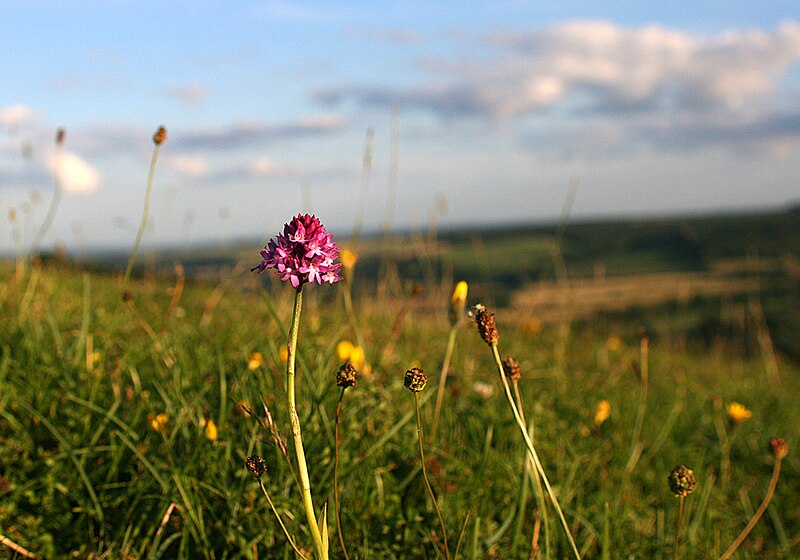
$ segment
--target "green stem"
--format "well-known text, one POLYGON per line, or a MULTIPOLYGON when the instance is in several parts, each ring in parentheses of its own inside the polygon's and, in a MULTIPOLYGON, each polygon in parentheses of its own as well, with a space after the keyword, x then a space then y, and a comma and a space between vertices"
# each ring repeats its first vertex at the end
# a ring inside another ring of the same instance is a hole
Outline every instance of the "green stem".
POLYGON ((779 477, 782 458, 777 456, 771 480, 766 495, 759 508, 749 522, 731 546, 720 556, 720 560, 725 560, 730 557, 750 533, 766 510, 773 496, 779 477))
POLYGON ((431 437, 434 438, 436 437, 441 408, 447 375, 448 375, 449 367, 456 339, 457 329, 457 323, 451 327, 448 339, 448 342, 444 359, 442 366, 437 393, 437 398, 435 406, 431 430, 431 437))
POLYGON ((338 538, 340 543, 345 560, 349 559, 344 540, 340 516, 339 487, 339 424, 341 407, 344 394, 346 389, 343 387, 340 394, 335 413, 335 437, 334 470, 334 507, 338 538))
POLYGON ((258 482, 260 487, 265 496, 272 511, 279 523, 286 537, 293 549, 296 555, 300 557, 303 560, 307 560, 305 556, 301 553, 287 529, 281 518, 260 478, 259 477, 258 482))
POLYGON ((126 285, 130 277, 134 263, 145 229, 148 216, 154 176, 158 156, 160 147, 160 143, 155 143, 148 176, 143 214, 132 251, 128 261, 123 282, 123 287, 126 285))
POLYGON ((646 410, 647 402, 649 370, 649 345, 647 337, 643 337, 640 342, 640 372, 641 376, 640 385, 640 399, 633 434, 632 432, 630 455, 628 462, 624 471, 629 474, 633 471, 638 461, 642 451, 641 434, 646 410))
POLYGON ((302 284, 296 289, 292 321, 289 333, 287 348, 287 396, 292 434, 300 478, 303 504, 315 549, 316 556, 321 560, 327 560, 327 548, 323 545, 322 538, 317 522, 312 500, 309 475, 304 450, 299 419, 296 409, 295 386, 295 370, 296 352, 302 306, 302 284))
POLYGON ((39 247, 52 224, 56 214, 62 194, 61 177, 62 145, 57 142, 54 159, 54 193, 45 218, 41 225, 31 246, 29 255, 31 255, 39 250, 39 247))
POLYGON ((496 344, 493 344, 491 347, 507 399, 531 457, 542 480, 549 496, 558 515, 564 531, 574 554, 577 560, 581 558, 575 542, 558 501, 546 475, 537 453, 529 436, 524 422, 521 417, 513 398, 512 393, 504 372, 500 355, 496 344))
POLYGON ((449 560, 450 558, 447 536, 443 519, 439 507, 428 478, 423 448, 423 440, 418 392, 414 392, 417 426, 418 444, 422 473, 425 484, 432 501, 440 524, 445 552, 445 558, 449 560))
POLYGON ((682 520, 684 509, 685 496, 680 496, 680 502, 678 515, 677 520, 676 535, 675 539, 674 552, 674 560, 678 560, 679 556, 679 545, 681 528, 682 524, 682 520))
MULTIPOLYGON (((535 486, 535 494, 543 523, 544 541, 544 550, 546 559, 550 559, 550 530, 549 517, 546 510, 546 504, 544 496, 544 491, 540 478, 533 469, 530 459, 530 455, 526 454, 524 468, 530 476, 535 486)), ((520 416, 527 427, 527 421, 525 417, 523 403, 519 389, 519 384, 517 380, 513 380, 514 394, 520 416)), ((529 437, 533 442, 534 423, 532 419, 530 426, 529 437)))

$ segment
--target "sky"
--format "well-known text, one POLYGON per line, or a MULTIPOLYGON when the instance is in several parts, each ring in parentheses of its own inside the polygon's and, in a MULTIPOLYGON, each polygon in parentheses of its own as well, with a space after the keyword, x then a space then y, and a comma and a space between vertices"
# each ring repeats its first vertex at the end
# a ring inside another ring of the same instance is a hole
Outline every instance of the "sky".
POLYGON ((297 212, 315 212, 336 235, 349 236, 360 223, 368 231, 438 227, 556 221, 573 189, 572 219, 782 208, 800 200, 800 8, 796 1, 627 2, 498 0, 489 2, 438 1, 348 2, 289 0, 242 1, 6 0, 0 3, 0 253, 27 251, 38 235, 59 181, 63 194, 41 248, 63 245, 69 250, 131 246, 141 218, 155 129, 165 125, 169 137, 159 150, 145 244, 182 244, 270 238, 297 212), (58 158, 54 138, 61 127, 67 132, 58 158))

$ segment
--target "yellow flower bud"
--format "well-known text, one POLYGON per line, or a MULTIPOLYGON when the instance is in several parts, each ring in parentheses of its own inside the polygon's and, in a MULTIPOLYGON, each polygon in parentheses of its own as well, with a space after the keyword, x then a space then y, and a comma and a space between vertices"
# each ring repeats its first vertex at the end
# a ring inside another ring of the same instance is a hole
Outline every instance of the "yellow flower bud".
POLYGON ((610 417, 611 413, 611 404, 606 400, 601 400, 597 405, 594 417, 594 424, 599 427, 601 425, 610 417))
POLYGON ((468 285, 466 281, 459 281, 456 285, 452 294, 449 312, 449 318, 452 325, 456 325, 461 319, 464 313, 468 292, 468 285))
POLYGON ((253 352, 250 356, 248 362, 248 369, 252 371, 260 368, 263 364, 263 355, 259 352, 253 352))
POLYGON ((208 419, 205 424, 204 433, 206 438, 210 441, 216 441, 218 437, 218 429, 213 419, 208 419))
POLYGON ((728 418, 731 425, 737 425, 747 420, 752 417, 752 412, 743 405, 737 402, 732 402, 728 404, 727 409, 728 418))

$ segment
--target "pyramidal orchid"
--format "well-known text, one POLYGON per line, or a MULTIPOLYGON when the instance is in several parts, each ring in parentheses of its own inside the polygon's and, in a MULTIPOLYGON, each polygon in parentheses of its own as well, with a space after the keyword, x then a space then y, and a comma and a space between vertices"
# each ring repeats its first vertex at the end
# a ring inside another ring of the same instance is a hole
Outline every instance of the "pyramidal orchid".
POLYGON ((273 269, 283 281, 289 281, 295 289, 295 298, 292 320, 287 343, 286 395, 293 439, 300 480, 303 505, 314 545, 316 558, 320 560, 328 560, 328 536, 326 511, 324 507, 318 523, 312 500, 310 480, 303 444, 300 424, 296 406, 295 368, 303 289, 304 284, 323 283, 333 284, 342 279, 338 272, 343 264, 333 262, 338 258, 339 250, 331 235, 316 216, 307 214, 298 214, 288 223, 284 225, 283 232, 269 242, 261 252, 262 262, 250 270, 262 273, 267 269, 273 269))
POLYGON ((262 274, 267 268, 274 269, 283 281, 288 281, 298 290, 305 283, 332 284, 342 279, 339 273, 342 264, 333 262, 338 256, 339 250, 331 235, 316 216, 307 214, 299 214, 284 226, 283 232, 269 242, 261 252, 262 262, 251 270, 262 274))

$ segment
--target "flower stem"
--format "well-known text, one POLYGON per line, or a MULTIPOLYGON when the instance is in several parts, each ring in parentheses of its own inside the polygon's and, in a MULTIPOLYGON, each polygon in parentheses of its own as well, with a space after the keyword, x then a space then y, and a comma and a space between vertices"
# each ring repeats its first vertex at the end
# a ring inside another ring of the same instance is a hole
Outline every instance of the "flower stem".
POLYGON ((341 407, 343 398, 346 388, 343 387, 340 393, 335 414, 335 437, 334 470, 334 510, 338 536, 339 540, 345 560, 350 560, 345 546, 340 516, 339 487, 339 424, 341 407))
POLYGON ((309 475, 304 450, 299 419, 296 409, 295 386, 295 370, 296 352, 302 306, 302 284, 296 289, 291 327, 289 332, 287 348, 287 398, 293 439, 301 483, 302 499, 312 538, 314 542, 316 556, 321 560, 327 560, 327 550, 322 541, 322 537, 317 522, 312 500, 309 475))
POLYGON ((553 491, 533 444, 529 436, 524 422, 521 417, 513 398, 510 387, 503 369, 501 358, 496 344, 492 344, 491 347, 508 402, 522 435, 532 460, 544 484, 548 494, 558 515, 568 541, 577 560, 581 558, 575 542, 558 501, 553 491))
POLYGON ((458 324, 451 326, 445 355, 440 375, 436 401, 431 429, 431 437, 436 438, 439 419, 445 386, 446 380, 453 351, 456 339, 457 329, 458 324))
POLYGON ((152 191, 152 187, 156 165, 160 147, 160 143, 155 143, 148 176, 143 214, 132 251, 128 261, 123 281, 123 286, 127 285, 127 283, 130 277, 134 263, 145 229, 149 212, 149 208, 152 191))
POLYGON ((54 179, 54 191, 48 211, 31 245, 30 249, 29 256, 38 251, 41 243, 52 224, 58 208, 62 194, 61 174, 62 164, 62 143, 58 142, 56 144, 53 169, 54 179))
MULTIPOLYGON (((535 493, 543 524, 545 558, 550 559, 550 530, 549 517, 546 510, 546 504, 544 496, 544 491, 540 478, 531 465, 530 455, 526 453, 524 464, 524 468, 529 474, 535 486, 535 493)), ((513 383, 514 394, 520 416, 527 427, 527 421, 525 417, 522 398, 519 389, 519 382, 514 378, 513 383)), ((534 425, 532 420, 529 431, 529 437, 533 442, 534 425)))
POLYGON ((293 549, 296 555, 303 560, 307 560, 305 556, 301 553, 287 529, 272 501, 261 479, 259 477, 258 482, 261 489, 264 494, 273 513, 277 519, 286 537, 293 549))
POLYGON ((685 496, 681 495, 680 498, 679 512, 678 512, 676 532, 675 542, 674 549, 674 560, 678 560, 679 556, 679 549, 680 535, 682 523, 682 520, 684 509, 685 496))
POLYGON ((440 524, 445 552, 445 558, 449 560, 450 556, 446 532, 444 522, 439 507, 428 478, 423 448, 423 442, 420 409, 418 393, 414 392, 417 426, 418 444, 422 473, 425 484, 432 501, 440 524))
POLYGON ((766 510, 772 498, 777 485, 780 472, 782 457, 778 456, 776 459, 771 480, 766 494, 759 508, 731 546, 720 556, 720 560, 725 560, 730 557, 750 533, 766 510))

